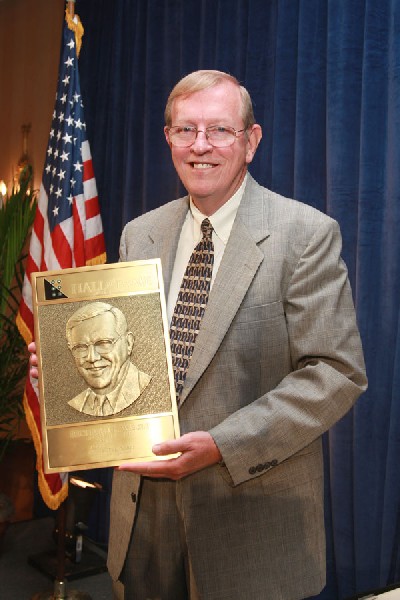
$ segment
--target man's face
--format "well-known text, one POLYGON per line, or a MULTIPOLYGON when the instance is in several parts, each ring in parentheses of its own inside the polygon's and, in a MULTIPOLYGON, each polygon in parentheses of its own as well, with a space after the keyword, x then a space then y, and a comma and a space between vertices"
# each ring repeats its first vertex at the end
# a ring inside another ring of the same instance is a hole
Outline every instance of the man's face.
POLYGON ((91 388, 96 392, 104 394, 113 391, 119 382, 119 375, 121 368, 129 358, 133 344, 133 335, 129 332, 119 336, 115 326, 115 319, 112 313, 108 312, 85 320, 70 331, 70 348, 82 344, 88 344, 88 351, 82 356, 73 356, 79 372, 91 388), (96 349, 95 342, 101 347, 99 342, 114 341, 109 352, 100 354, 96 349))
MULTIPOLYGON (((173 162, 180 179, 201 212, 210 216, 231 197, 239 187, 246 173, 247 166, 251 161, 261 137, 261 128, 255 124, 247 133, 240 134, 231 146, 220 148, 213 147, 208 141, 204 133, 199 133, 192 146, 185 148, 175 147, 170 144, 173 162)), ((224 125, 239 130, 243 129, 240 91, 232 82, 223 82, 212 87, 175 100, 171 109, 172 126, 195 126, 202 131, 213 125, 224 125)), ((165 127, 165 134, 168 142, 168 131, 165 127)))

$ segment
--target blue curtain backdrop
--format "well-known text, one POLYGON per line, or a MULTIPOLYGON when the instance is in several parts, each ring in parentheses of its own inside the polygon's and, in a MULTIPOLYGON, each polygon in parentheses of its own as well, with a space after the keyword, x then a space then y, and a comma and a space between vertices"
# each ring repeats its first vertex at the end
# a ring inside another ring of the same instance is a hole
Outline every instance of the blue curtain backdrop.
MULTIPOLYGON (((198 68, 215 68, 233 73, 249 90, 254 100, 256 117, 265 134, 250 170, 258 181, 276 191, 319 208, 339 221, 343 236, 343 255, 348 265, 365 352, 370 388, 353 410, 325 436, 328 585, 318 599, 338 600, 400 580, 400 260, 400 145, 400 4, 398 0, 162 0, 78 0, 75 7, 86 29, 80 61, 81 82, 86 105, 85 110, 105 230, 109 262, 117 261, 119 237, 125 222, 180 195, 182 189, 173 168, 163 134, 163 110, 170 89, 180 77, 198 68)), ((101 479, 107 491, 101 498, 94 518, 98 537, 107 540, 110 470, 92 473, 93 478, 101 479)))

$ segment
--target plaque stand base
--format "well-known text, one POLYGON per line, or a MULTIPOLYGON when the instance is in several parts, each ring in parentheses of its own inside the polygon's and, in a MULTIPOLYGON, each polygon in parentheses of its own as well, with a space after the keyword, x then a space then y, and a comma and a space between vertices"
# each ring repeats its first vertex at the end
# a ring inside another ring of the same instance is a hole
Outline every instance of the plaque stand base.
POLYGON ((31 600, 92 600, 90 595, 74 590, 69 591, 67 588, 67 581, 103 572, 106 570, 106 557, 100 553, 93 543, 88 540, 83 544, 83 536, 81 536, 80 544, 79 561, 75 562, 66 556, 65 533, 66 535, 66 500, 59 506, 57 518, 58 524, 57 539, 58 537, 57 551, 50 551, 44 552, 28 557, 28 563, 50 578, 54 581, 54 591, 50 591, 40 592, 34 595, 31 600), (92 549, 88 548, 91 544, 92 549))
POLYGON ((69 581, 101 573, 106 571, 106 559, 101 556, 96 552, 87 549, 87 541, 85 549, 82 553, 81 561, 78 564, 66 559, 64 564, 65 576, 66 580, 57 580, 57 574, 58 566, 56 553, 48 552, 41 553, 28 557, 28 563, 50 579, 54 581, 54 590, 41 592, 34 595, 30 600, 92 600, 91 596, 84 592, 79 591, 75 589, 69 589, 69 581))
POLYGON ((54 591, 45 592, 34 595, 31 600, 57 600, 61 599, 66 600, 92 600, 91 596, 85 593, 74 590, 67 590, 66 582, 62 581, 56 581, 54 585, 54 591))
MULTIPOLYGON (((86 541, 84 550, 82 553, 81 562, 75 563, 66 558, 64 565, 65 572, 64 573, 65 578, 69 581, 101 573, 106 571, 106 559, 101 556, 97 553, 87 548, 88 541, 86 541)), ((53 581, 57 579, 57 570, 58 566, 56 553, 50 552, 44 552, 34 555, 28 557, 28 563, 53 581)))

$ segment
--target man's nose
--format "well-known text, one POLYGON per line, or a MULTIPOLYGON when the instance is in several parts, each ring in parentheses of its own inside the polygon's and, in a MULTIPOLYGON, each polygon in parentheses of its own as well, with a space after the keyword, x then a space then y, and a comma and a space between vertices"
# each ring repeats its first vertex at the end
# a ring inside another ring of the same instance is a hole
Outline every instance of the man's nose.
POLYGON ((98 353, 94 344, 89 344, 87 353, 86 360, 90 362, 93 362, 99 359, 100 358, 100 354, 98 353))
POLYGON ((205 131, 199 130, 198 129, 196 138, 191 147, 191 148, 194 152, 203 153, 209 151, 213 148, 212 144, 210 144, 205 131))

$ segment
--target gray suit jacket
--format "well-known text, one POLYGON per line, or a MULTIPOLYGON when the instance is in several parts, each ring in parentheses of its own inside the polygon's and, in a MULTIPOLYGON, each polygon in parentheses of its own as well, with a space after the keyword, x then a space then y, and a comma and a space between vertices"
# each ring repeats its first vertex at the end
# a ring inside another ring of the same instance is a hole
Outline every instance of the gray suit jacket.
MULTIPOLYGON (((323 505, 323 473, 321 435, 349 410, 366 385, 363 357, 346 269, 340 257, 341 237, 337 222, 308 206, 282 197, 260 186, 249 177, 198 335, 183 392, 180 414, 181 431, 205 430, 211 433, 223 456, 223 462, 179 481, 185 509, 184 516, 188 547, 199 592, 203 599, 294 600, 317 594, 325 585, 325 547, 323 505)), ((125 227, 121 240, 121 260, 131 260, 161 257, 167 294, 181 227, 188 209, 188 197, 172 202, 133 221, 125 227)), ((129 473, 115 472, 111 505, 109 569, 114 580, 120 576, 131 532, 141 478, 129 473)))

